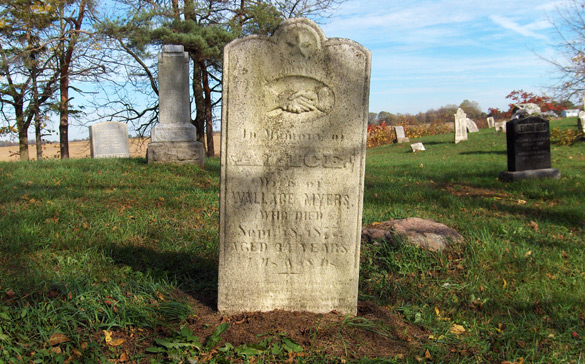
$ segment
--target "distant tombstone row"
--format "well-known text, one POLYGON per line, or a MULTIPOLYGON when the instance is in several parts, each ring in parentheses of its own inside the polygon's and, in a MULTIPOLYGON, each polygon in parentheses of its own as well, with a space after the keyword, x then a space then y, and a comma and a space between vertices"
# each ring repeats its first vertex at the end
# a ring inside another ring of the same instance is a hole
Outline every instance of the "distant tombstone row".
POLYGON ((549 122, 545 119, 538 116, 509 120, 506 125, 507 151, 508 170, 500 173, 499 178, 503 181, 514 181, 523 179, 540 178, 560 178, 560 170, 551 168, 550 143, 550 131, 549 122))
POLYGON ((322 313, 334 310, 344 314, 356 315, 359 274, 359 264, 370 71, 370 52, 361 45, 346 39, 327 39, 319 27, 307 19, 288 19, 280 25, 271 37, 251 36, 231 41, 224 49, 222 115, 218 308, 223 315, 250 311, 290 310, 322 313))
POLYGON ((91 158, 125 158, 130 157, 128 134, 128 129, 127 124, 118 122, 103 122, 89 126, 91 158))

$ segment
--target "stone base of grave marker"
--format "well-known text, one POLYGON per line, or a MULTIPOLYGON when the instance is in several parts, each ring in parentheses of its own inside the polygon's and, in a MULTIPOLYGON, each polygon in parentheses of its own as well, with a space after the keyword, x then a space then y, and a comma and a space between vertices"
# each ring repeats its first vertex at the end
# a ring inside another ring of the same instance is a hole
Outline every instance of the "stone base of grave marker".
POLYGON ((511 182, 526 179, 540 179, 545 178, 560 179, 561 174, 559 169, 548 168, 550 169, 524 170, 526 171, 504 171, 499 173, 499 179, 504 182, 511 182))
POLYGON ((172 124, 159 124, 152 129, 151 134, 151 142, 148 147, 147 154, 147 163, 170 163, 185 164, 192 163, 204 167, 205 151, 204 145, 200 142, 196 141, 196 129, 191 123, 174 123, 172 124))
POLYGON ((192 142, 151 142, 148 147, 147 154, 147 163, 166 163, 189 164, 196 164, 202 167, 204 166, 205 152, 203 144, 196 141, 192 142))

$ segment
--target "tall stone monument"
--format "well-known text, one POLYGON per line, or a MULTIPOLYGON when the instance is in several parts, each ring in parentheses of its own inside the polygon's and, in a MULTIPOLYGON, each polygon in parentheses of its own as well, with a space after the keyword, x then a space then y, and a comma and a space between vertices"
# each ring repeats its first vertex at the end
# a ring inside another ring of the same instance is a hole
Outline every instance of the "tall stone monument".
POLYGON ((148 147, 147 154, 148 163, 170 162, 175 163, 195 163, 202 167, 204 163, 205 152, 203 144, 196 140, 196 128, 191 123, 189 83, 189 57, 182 45, 164 45, 158 58, 159 64, 159 123, 151 131, 151 142, 148 147))
POLYGON ((455 144, 463 140, 468 140, 467 131, 467 117, 464 111, 459 107, 457 111, 454 115, 455 119, 454 126, 455 140, 455 144))
POLYGON ((298 18, 284 21, 271 37, 253 36, 235 40, 224 48, 220 204, 220 225, 218 310, 226 315, 247 311, 268 311, 276 309, 293 311, 328 312, 335 310, 344 314, 356 314, 365 159, 371 55, 366 48, 350 40, 333 38, 328 39, 316 24, 306 19, 298 18))
POLYGON ((130 157, 128 134, 128 129, 127 124, 119 122, 103 122, 89 126, 91 158, 125 158, 130 157))
POLYGON ((501 172, 499 176, 500 180, 505 181, 514 181, 523 179, 544 178, 560 178, 560 170, 551 168, 550 141, 550 131, 549 122, 545 119, 539 116, 534 116, 521 119, 514 119, 506 123, 507 153, 508 171, 501 172))

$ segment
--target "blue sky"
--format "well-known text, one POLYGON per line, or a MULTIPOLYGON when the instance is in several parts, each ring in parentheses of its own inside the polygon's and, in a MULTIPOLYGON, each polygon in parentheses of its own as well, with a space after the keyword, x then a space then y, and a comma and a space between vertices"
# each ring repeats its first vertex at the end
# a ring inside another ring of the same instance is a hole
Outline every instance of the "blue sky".
POLYGON ((349 0, 341 5, 330 18, 320 24, 327 37, 349 38, 362 44, 372 51, 372 75, 370 97, 370 112, 388 111, 394 113, 416 113, 449 104, 459 104, 465 99, 477 101, 485 112, 489 106, 507 109, 508 100, 504 97, 516 88, 538 93, 548 93, 548 87, 554 84, 554 68, 547 62, 542 60, 539 55, 547 58, 554 57, 554 29, 549 19, 554 19, 563 2, 546 0, 491 0, 487 1, 441 0, 396 1, 386 0, 349 0))

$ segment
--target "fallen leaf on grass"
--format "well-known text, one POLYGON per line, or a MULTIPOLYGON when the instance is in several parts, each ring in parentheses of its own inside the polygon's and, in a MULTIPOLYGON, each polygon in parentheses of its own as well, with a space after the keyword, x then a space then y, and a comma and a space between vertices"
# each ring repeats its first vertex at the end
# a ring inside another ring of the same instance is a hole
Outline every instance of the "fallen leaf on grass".
POLYGON ((61 333, 54 333, 49 339, 49 344, 50 346, 54 346, 58 345, 62 343, 69 342, 70 340, 68 337, 61 333))
POLYGON ((120 355, 119 362, 126 362, 130 360, 130 359, 127 353, 125 352, 124 352, 120 355))
POLYGON ((530 224, 531 226, 534 230, 535 231, 537 232, 539 227, 537 223, 533 221, 530 221, 530 224))
POLYGON ((453 323, 450 329, 450 332, 458 336, 463 334, 466 330, 465 329, 462 325, 454 324, 453 323))
POLYGON ((523 364, 524 360, 522 357, 516 362, 504 361, 503 361, 499 364, 523 364))
POLYGON ((105 341, 107 345, 112 346, 118 346, 124 343, 125 341, 125 339, 120 338, 114 339, 111 337, 112 333, 106 330, 103 330, 105 337, 105 341))
POLYGON ((428 349, 425 352, 425 359, 432 360, 432 357, 428 349))
POLYGON ((523 205, 527 203, 527 201, 520 199, 516 202, 520 205, 523 205))

